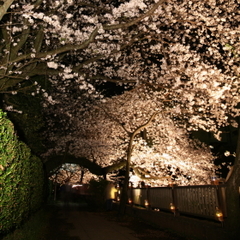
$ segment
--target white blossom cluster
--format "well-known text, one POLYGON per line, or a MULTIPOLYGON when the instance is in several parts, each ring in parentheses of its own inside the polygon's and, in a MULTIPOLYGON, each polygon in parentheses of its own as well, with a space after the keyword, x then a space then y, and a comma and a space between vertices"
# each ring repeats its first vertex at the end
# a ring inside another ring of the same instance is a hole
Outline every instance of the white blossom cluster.
MULTIPOLYGON (((104 166, 117 161, 126 153, 127 141, 124 145, 118 138, 118 130, 109 122, 100 121, 96 115, 95 102, 101 100, 107 111, 114 109, 110 103, 118 100, 107 100, 101 91, 107 83, 111 82, 132 92, 136 91, 142 94, 141 108, 148 109, 148 104, 154 102, 153 112, 164 113, 169 121, 175 121, 172 127, 183 127, 189 131, 200 129, 217 133, 220 127, 232 123, 237 126, 234 118, 239 116, 240 73, 239 60, 239 7, 236 0, 189 1, 185 0, 118 0, 114 1, 46 0, 33 1, 29 0, 14 0, 7 14, 2 17, 0 29, 1 42, 0 49, 0 93, 16 93, 21 85, 30 84, 32 76, 45 75, 52 84, 52 88, 48 93, 43 89, 37 88, 37 93, 42 93, 45 100, 43 104, 49 130, 49 139, 56 143, 56 152, 62 151, 67 142, 73 141, 72 152, 78 156, 84 155, 97 161, 104 166), (105 142, 99 129, 107 129, 110 140, 105 142), (79 137, 76 132, 86 137, 79 137), (81 132, 76 129, 80 125, 81 132)), ((121 121, 129 131, 133 131, 141 122, 130 120, 139 119, 144 122, 150 117, 142 110, 131 110, 136 115, 122 114, 125 110, 118 107, 115 111, 121 115, 121 121)), ((143 150, 140 143, 138 154, 143 150)), ((172 159, 177 162, 175 154, 172 159)), ((155 155, 161 154, 160 149, 155 155)))

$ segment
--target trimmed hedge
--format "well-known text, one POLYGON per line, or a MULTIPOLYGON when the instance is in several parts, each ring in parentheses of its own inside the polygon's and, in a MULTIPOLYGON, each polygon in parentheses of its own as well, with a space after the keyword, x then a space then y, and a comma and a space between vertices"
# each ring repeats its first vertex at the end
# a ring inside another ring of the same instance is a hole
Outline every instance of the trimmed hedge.
POLYGON ((10 120, 7 119, 6 114, 0 108, 0 234, 4 234, 17 227, 21 224, 24 219, 28 218, 30 214, 37 210, 41 206, 43 199, 44 173, 41 160, 35 156, 31 154, 31 151, 27 145, 17 139, 17 137, 14 132, 14 127, 10 120))

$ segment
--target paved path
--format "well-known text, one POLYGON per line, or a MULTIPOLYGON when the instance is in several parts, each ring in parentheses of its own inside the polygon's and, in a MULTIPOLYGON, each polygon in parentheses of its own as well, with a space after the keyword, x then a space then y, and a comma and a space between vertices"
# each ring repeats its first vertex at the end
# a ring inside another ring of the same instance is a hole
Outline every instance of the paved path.
POLYGON ((179 237, 152 227, 144 222, 135 220, 133 218, 126 216, 126 219, 121 221, 117 221, 116 212, 93 212, 86 203, 78 204, 73 202, 69 203, 58 202, 55 204, 46 206, 31 217, 29 221, 22 225, 22 227, 10 234, 4 237, 3 240, 184 240, 184 238, 179 237))
POLYGON ((129 228, 118 225, 116 222, 110 221, 96 213, 92 212, 84 211, 80 209, 74 208, 72 206, 68 207, 64 206, 65 207, 55 208, 55 213, 52 217, 51 221, 53 225, 47 236, 47 240, 140 240, 134 236, 134 231, 130 230, 129 228))
POLYGON ((69 229, 69 237, 78 237, 82 240, 139 240, 132 235, 134 233, 130 229, 120 226, 116 223, 108 221, 102 217, 97 215, 93 213, 80 211, 72 211, 65 214, 66 222, 72 224, 71 229, 69 229))

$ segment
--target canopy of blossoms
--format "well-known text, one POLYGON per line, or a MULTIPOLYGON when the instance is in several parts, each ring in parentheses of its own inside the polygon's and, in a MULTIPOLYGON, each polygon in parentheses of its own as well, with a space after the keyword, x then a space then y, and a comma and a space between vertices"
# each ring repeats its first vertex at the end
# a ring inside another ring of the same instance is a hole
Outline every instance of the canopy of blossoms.
MULTIPOLYGON (((136 0, 122 1, 88 0, 84 1, 76 0, 38 0, 33 2, 29 0, 14 1, 10 2, 7 12, 0 9, 1 20, 0 25, 1 44, 0 49, 0 92, 6 94, 15 94, 35 85, 33 95, 42 94, 45 99, 43 106, 48 125, 48 138, 57 145, 47 152, 64 152, 67 142, 73 155, 83 155, 104 166, 122 158, 125 149, 122 138, 126 139, 127 131, 132 131, 140 124, 147 121, 149 114, 157 113, 152 123, 148 127, 147 135, 157 143, 158 149, 151 148, 139 140, 135 144, 132 159, 133 165, 141 159, 149 171, 156 165, 151 157, 162 159, 158 167, 166 166, 164 161, 176 161, 183 158, 187 143, 180 136, 179 127, 187 129, 188 131, 200 129, 217 132, 220 126, 231 124, 237 127, 235 117, 239 116, 239 73, 239 3, 234 0, 189 1, 183 0, 136 0), (117 105, 117 97, 109 100, 103 90, 107 87, 109 82, 122 91, 137 91, 142 94, 139 103, 141 109, 136 108, 132 109, 127 105, 125 109, 117 105), (51 89, 46 89, 43 83, 37 80, 42 76, 51 83, 51 89), (160 138, 157 133, 169 134, 167 144, 161 142, 165 138, 160 138), (181 149, 163 149, 164 146, 172 146, 175 140, 181 149), (124 128, 112 120, 106 113, 125 124, 124 128), (129 115, 126 109, 135 113, 138 117, 129 115), (149 110, 147 104, 156 104, 149 110), (102 133, 103 129, 107 134, 107 139, 102 133), (76 139, 77 132, 82 136, 76 139), (117 109, 118 116, 112 112, 117 109), (103 120, 104 116, 112 121, 103 120), (178 137, 170 134, 179 133, 178 137)), ((170 171, 178 176, 179 167, 172 167, 170 171)), ((12 111, 13 107, 6 105, 6 110, 12 111)), ((187 166, 183 175, 188 176, 187 166)), ((138 171, 143 171, 139 166, 138 171)))
POLYGON ((121 95, 106 99, 104 102, 96 102, 89 110, 79 114, 79 116, 72 121, 70 129, 71 135, 65 136, 61 136, 50 133, 48 135, 51 140, 55 143, 54 148, 50 150, 47 154, 59 154, 69 141, 69 152, 76 156, 84 156, 101 166, 105 167, 122 161, 126 161, 126 155, 129 142, 129 134, 149 120, 150 116, 156 113, 156 115, 146 128, 143 129, 134 139, 131 157, 131 166, 135 175, 147 182, 162 185, 167 185, 171 179, 180 185, 191 184, 198 184, 209 183, 215 169, 213 162, 213 157, 209 148, 193 140, 190 140, 187 132, 184 128, 179 129, 164 111, 161 111, 161 104, 154 100, 146 99, 143 94, 132 91, 128 91, 121 95))

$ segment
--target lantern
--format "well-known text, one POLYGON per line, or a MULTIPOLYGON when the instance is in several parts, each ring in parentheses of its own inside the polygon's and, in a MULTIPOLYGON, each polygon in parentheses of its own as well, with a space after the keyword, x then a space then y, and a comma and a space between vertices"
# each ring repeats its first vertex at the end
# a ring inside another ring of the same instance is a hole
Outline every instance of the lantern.
POLYGON ((175 205, 172 203, 170 203, 170 210, 175 213, 176 209, 175 205))
POLYGON ((217 207, 216 206, 216 210, 215 214, 217 218, 220 222, 223 222, 223 214, 221 210, 217 207))

